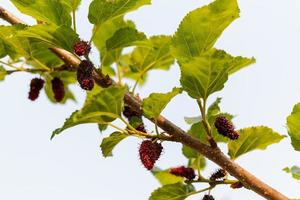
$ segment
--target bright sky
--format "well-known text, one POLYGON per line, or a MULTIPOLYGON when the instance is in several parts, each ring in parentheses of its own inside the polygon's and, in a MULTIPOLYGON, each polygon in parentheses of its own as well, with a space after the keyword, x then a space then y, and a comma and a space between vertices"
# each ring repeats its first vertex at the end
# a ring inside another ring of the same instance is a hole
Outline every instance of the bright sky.
MULTIPOLYGON (((138 146, 140 141, 136 139, 126 139, 115 149, 113 158, 103 159, 99 146, 102 138, 111 132, 100 134, 95 125, 81 125, 66 131, 60 136, 50 141, 51 131, 62 125, 64 119, 81 106, 84 99, 84 91, 74 85, 73 90, 78 98, 78 103, 70 102, 63 106, 49 103, 44 94, 34 103, 27 100, 29 81, 34 76, 20 73, 8 77, 5 82, 0 82, 0 108, 1 112, 0 151, 1 164, 0 169, 0 199, 11 200, 51 200, 55 199, 90 200, 118 200, 123 199, 146 200, 149 194, 160 185, 142 166, 138 157, 138 146)), ((234 122, 238 128, 254 125, 266 125, 283 134, 287 134, 285 127, 285 118, 291 111, 294 104, 300 101, 300 63, 299 58, 300 36, 300 0, 250 0, 252 1, 240 0, 241 18, 235 21, 223 34, 216 46, 229 52, 234 55, 253 56, 257 59, 257 63, 231 77, 223 91, 214 96, 223 97, 222 110, 236 115, 234 122)), ((281 170, 285 166, 300 165, 299 153, 293 151, 288 138, 284 141, 269 148, 266 152, 256 151, 239 158, 237 162, 290 197, 300 197, 299 184, 281 170)), ((209 2, 201 0, 153 0, 153 4, 127 16, 136 22, 138 29, 149 35, 172 34, 186 13, 209 2)), ((179 68, 175 65, 169 73, 158 71, 152 73, 146 85, 138 90, 144 98, 151 92, 166 92, 179 82, 179 68)), ((174 100, 163 113, 166 116, 183 128, 189 128, 183 120, 183 116, 194 116, 198 114, 197 104, 183 95, 174 100)), ((158 167, 165 168, 185 164, 185 160, 180 154, 180 144, 167 144, 163 155, 158 162, 158 167)), ((221 187, 212 192, 218 200, 257 200, 263 199, 246 189, 234 190, 221 187)), ((80 36, 87 40, 90 36, 91 26, 87 19, 88 1, 84 1, 77 17, 80 36)), ((8 0, 2 0, 0 4, 28 22, 33 22, 30 18, 22 16, 8 0)), ((218 167, 210 163, 204 174, 209 174, 218 167)), ((97 60, 95 48, 93 60, 97 60)), ((189 199, 202 199, 198 196, 189 199)), ((152 127, 149 123, 148 128, 152 127)))

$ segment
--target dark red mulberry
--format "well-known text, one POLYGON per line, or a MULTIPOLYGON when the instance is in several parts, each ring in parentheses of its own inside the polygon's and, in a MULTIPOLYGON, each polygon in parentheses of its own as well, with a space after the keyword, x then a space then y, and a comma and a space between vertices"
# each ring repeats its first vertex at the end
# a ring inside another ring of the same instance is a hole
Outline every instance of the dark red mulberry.
POLYGON ((87 90, 92 90, 94 86, 94 80, 92 75, 93 73, 93 68, 94 68, 92 63, 91 62, 87 60, 83 60, 80 64, 77 70, 77 79, 82 89, 87 90))
POLYGON ((61 102, 63 99, 65 95, 65 90, 63 81, 59 78, 58 77, 54 77, 51 82, 52 88, 53 94, 54 92, 54 97, 57 102, 61 102))
POLYGON ((124 116, 130 121, 132 117, 139 117, 139 118, 143 115, 139 112, 137 112, 133 110, 128 106, 124 106, 123 113, 124 116))
POLYGON ((243 187, 243 185, 239 180, 238 182, 233 183, 229 186, 233 189, 238 189, 243 187))
POLYGON ((141 144, 139 150, 139 154, 141 161, 146 168, 146 169, 151 170, 154 166, 155 163, 159 158, 162 152, 163 148, 161 144, 156 142, 154 142, 151 140, 144 140, 141 144))
POLYGON ((220 134, 231 139, 231 140, 235 140, 239 138, 239 133, 235 131, 234 125, 233 125, 231 121, 230 121, 224 116, 218 116, 216 119, 214 124, 219 134, 220 134))
POLYGON ((28 96, 29 99, 33 101, 37 99, 39 95, 40 91, 43 87, 45 82, 43 79, 39 78, 33 78, 30 83, 30 90, 28 96))
POLYGON ((88 42, 84 41, 80 41, 76 43, 73 48, 75 53, 79 56, 88 55, 91 49, 91 45, 88 42))
POLYGON ((226 171, 223 169, 219 169, 211 175, 210 178, 211 181, 214 181, 222 179, 226 176, 226 171))
POLYGON ((184 177, 189 180, 193 180, 195 177, 196 176, 195 173, 194 169, 189 167, 182 166, 180 167, 172 168, 170 169, 170 173, 174 175, 184 177))
POLYGON ((214 200, 214 197, 211 195, 205 195, 202 200, 214 200))

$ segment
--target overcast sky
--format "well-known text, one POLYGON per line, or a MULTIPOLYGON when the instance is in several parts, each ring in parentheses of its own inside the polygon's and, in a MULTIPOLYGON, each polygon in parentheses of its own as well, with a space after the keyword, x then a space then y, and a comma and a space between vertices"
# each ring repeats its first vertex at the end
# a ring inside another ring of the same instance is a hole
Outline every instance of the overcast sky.
MULTIPOLYGON (((5 82, 0 82, 0 119, 1 123, 0 136, 0 199, 11 200, 51 200, 55 199, 76 200, 118 200, 123 199, 146 200, 152 191, 160 185, 142 166, 138 157, 139 140, 131 138, 125 140, 115 149, 113 158, 103 158, 99 146, 103 136, 109 134, 111 130, 101 135, 95 125, 82 125, 68 130, 50 142, 51 131, 62 125, 63 121, 75 110, 81 108, 85 93, 77 86, 72 87, 77 97, 77 103, 69 102, 65 106, 51 104, 43 93, 36 102, 30 102, 27 98, 29 82, 33 75, 19 73, 6 78, 5 82)), ((228 81, 224 90, 211 97, 212 102, 216 96, 223 97, 222 110, 236 115, 234 122, 238 128, 256 125, 266 125, 283 134, 287 134, 285 127, 285 118, 291 111, 294 104, 300 101, 300 62, 299 58, 300 36, 300 0, 239 0, 241 15, 223 34, 216 46, 234 55, 253 56, 258 60, 256 64, 233 75, 228 81)), ((290 197, 300 197, 300 185, 280 169, 287 166, 300 165, 299 153, 292 150, 289 139, 285 139, 282 143, 271 146, 267 151, 255 151, 239 158, 237 162, 290 197)), ((145 32, 148 36, 162 34, 172 34, 186 13, 209 2, 202 0, 153 0, 152 4, 126 16, 135 21, 139 30, 145 32)), ((151 73, 147 84, 137 90, 143 98, 151 92, 167 92, 175 85, 179 85, 179 69, 175 64, 169 72, 156 71, 151 73)), ((195 102, 184 95, 175 98, 163 113, 182 128, 189 129, 182 117, 199 115, 195 102)), ((212 194, 219 200, 256 200, 263 199, 252 192, 244 189, 234 191, 225 187, 218 187, 212 194)), ((162 168, 185 164, 185 160, 180 154, 180 144, 165 144, 164 153, 157 164, 162 168)), ((91 26, 87 19, 88 1, 84 0, 77 16, 80 36, 85 39, 90 38, 91 26)), ((33 20, 23 16, 13 7, 9 0, 1 0, 1 5, 29 23, 33 20)), ((209 174, 218 167, 209 162, 205 174, 209 174)), ((96 49, 92 60, 97 61, 96 49)), ((201 199, 198 195, 189 199, 201 199)))

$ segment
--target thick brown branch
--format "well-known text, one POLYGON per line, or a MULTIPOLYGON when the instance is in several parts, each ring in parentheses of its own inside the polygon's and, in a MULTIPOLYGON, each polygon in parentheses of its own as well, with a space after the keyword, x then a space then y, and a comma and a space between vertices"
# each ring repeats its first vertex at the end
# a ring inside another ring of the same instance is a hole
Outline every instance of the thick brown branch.
MULTIPOLYGON (((196 150, 203 155, 224 169, 237 179, 242 182, 245 187, 252 190, 263 197, 267 199, 274 200, 288 200, 288 198, 279 192, 263 182, 223 154, 219 148, 213 148, 207 145, 192 137, 180 128, 162 116, 160 116, 156 121, 158 126, 168 133, 169 135, 173 136, 175 140, 192 148, 196 150)), ((66 51, 58 48, 52 48, 51 50, 59 57, 68 64, 76 68, 79 65, 80 61, 77 57, 66 51)), ((0 17, 12 24, 23 23, 15 17, 4 9, 0 7, 0 17)), ((136 110, 140 110, 141 105, 131 94, 127 93, 124 98, 125 103, 129 105, 132 109, 136 110)), ((101 81, 105 76, 95 71, 94 76, 97 83, 101 83, 101 81)), ((112 80, 107 80, 112 83, 112 80)))

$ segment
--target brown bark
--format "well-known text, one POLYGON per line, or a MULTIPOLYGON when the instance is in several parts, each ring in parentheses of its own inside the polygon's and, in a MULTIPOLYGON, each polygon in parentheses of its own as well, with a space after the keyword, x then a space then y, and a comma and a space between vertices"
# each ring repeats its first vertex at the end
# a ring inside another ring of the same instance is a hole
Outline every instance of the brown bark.
MULTIPOLYGON (((162 116, 159 116, 156 120, 157 125, 162 129, 168 133, 169 135, 173 136, 175 140, 192 148, 196 150, 207 158, 226 170, 229 174, 238 179, 247 188, 255 192, 261 196, 267 199, 274 200, 288 200, 288 198, 284 195, 270 186, 263 182, 259 179, 243 168, 223 154, 219 148, 213 148, 192 137, 180 128, 162 116)), ((81 60, 69 52, 59 48, 53 48, 50 50, 54 53, 65 62, 75 68, 77 68, 81 60)), ((12 24, 22 23, 22 21, 4 9, 5 8, 0 7, 0 17, 12 24)), ((140 102, 139 102, 129 93, 127 93, 124 98, 125 103, 132 107, 133 109, 138 110, 141 108, 140 102)), ((97 83, 101 83, 101 79, 105 76, 95 72, 94 75, 97 83)), ((112 84, 114 82, 111 80, 112 84)), ((154 121, 150 119, 148 120, 154 121)))

